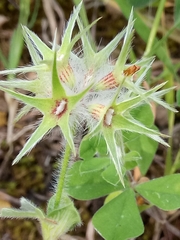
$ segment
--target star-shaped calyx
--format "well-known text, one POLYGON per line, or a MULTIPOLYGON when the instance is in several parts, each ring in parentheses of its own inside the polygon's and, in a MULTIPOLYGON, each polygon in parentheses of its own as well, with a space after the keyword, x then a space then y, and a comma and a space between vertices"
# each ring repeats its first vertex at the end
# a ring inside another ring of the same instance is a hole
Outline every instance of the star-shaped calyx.
POLYGON ((68 96, 59 78, 58 73, 60 71, 61 65, 57 66, 57 62, 56 51, 54 54, 54 59, 52 69, 52 98, 40 98, 28 96, 14 91, 6 88, 0 87, 0 89, 10 94, 10 95, 28 105, 37 109, 43 114, 43 118, 40 124, 32 135, 26 143, 21 151, 18 155, 13 162, 13 164, 17 163, 21 158, 35 146, 35 144, 43 138, 43 136, 56 126, 59 126, 63 135, 70 147, 73 153, 75 154, 75 150, 73 138, 73 118, 71 118, 71 114, 72 110, 75 110, 76 104, 82 99, 92 86, 92 85, 87 86, 87 87, 76 95, 68 96), (58 67, 58 72, 57 70, 58 67))
POLYGON ((152 97, 156 91, 163 87, 167 83, 163 83, 149 90, 138 96, 130 97, 126 99, 118 99, 119 93, 121 91, 121 86, 117 88, 116 93, 110 102, 108 103, 104 100, 96 98, 96 102, 89 102, 88 110, 91 115, 92 120, 93 124, 90 133, 85 137, 88 138, 100 134, 104 137, 107 146, 108 152, 111 157, 113 163, 119 176, 119 179, 124 186, 123 168, 125 155, 123 140, 122 137, 122 132, 123 130, 137 133, 145 135, 166 146, 169 145, 160 137, 169 137, 153 129, 149 128, 134 118, 131 114, 131 110, 141 105, 150 103, 152 97))

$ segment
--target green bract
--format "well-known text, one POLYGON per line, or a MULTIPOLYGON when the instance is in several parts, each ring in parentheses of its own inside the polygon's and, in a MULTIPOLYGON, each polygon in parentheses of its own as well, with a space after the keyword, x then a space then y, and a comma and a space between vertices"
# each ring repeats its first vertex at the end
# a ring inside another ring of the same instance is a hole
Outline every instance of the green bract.
POLYGON ((24 198, 21 198, 21 208, 19 209, 10 209, 6 208, 2 209, 0 216, 0 217, 5 218, 22 218, 35 219, 39 221, 41 226, 42 236, 44 240, 56 240, 60 238, 58 237, 63 235, 72 228, 77 225, 81 223, 80 217, 78 212, 74 206, 72 201, 70 200, 68 196, 64 195, 62 199, 61 204, 59 204, 58 208, 54 209, 54 200, 55 194, 49 201, 46 214, 40 209, 33 204, 29 201, 24 198))
POLYGON ((123 180, 124 170, 122 171, 124 163, 125 153, 123 139, 123 131, 139 133, 147 136, 167 146, 167 143, 160 137, 167 137, 156 130, 147 127, 134 116, 130 113, 133 109, 145 104, 149 104, 153 100, 158 103, 171 110, 176 111, 159 98, 172 89, 158 90, 166 84, 164 83, 149 90, 142 89, 141 84, 153 60, 152 58, 148 59, 142 59, 133 64, 125 64, 131 49, 131 44, 133 33, 133 13, 131 13, 127 27, 112 40, 105 48, 98 52, 94 50, 89 41, 86 32, 94 23, 84 29, 78 15, 81 7, 81 3, 74 11, 72 15, 62 38, 62 43, 60 46, 56 45, 56 37, 54 40, 51 49, 45 44, 33 33, 25 27, 23 27, 24 37, 34 65, 32 66, 10 70, 2 71, 1 74, 33 72, 37 72, 37 78, 31 81, 16 79, 9 81, 0 81, 0 89, 26 104, 18 118, 29 111, 32 107, 38 109, 43 115, 42 121, 13 162, 16 163, 40 141, 46 133, 56 126, 59 126, 62 133, 69 145, 73 153, 75 154, 74 140, 77 129, 82 129, 83 123, 86 123, 88 130, 87 138, 91 137, 98 134, 102 135, 105 140, 109 155, 114 165, 119 176, 120 181, 124 184, 123 180), (121 51, 115 63, 110 60, 110 55, 123 37, 123 43, 121 51), (82 49, 81 53, 73 53, 73 45, 81 38, 82 45, 82 49), (11 89, 13 88, 19 88, 32 92, 34 96, 28 96, 11 89), (76 21, 81 31, 72 39, 72 34, 76 21))

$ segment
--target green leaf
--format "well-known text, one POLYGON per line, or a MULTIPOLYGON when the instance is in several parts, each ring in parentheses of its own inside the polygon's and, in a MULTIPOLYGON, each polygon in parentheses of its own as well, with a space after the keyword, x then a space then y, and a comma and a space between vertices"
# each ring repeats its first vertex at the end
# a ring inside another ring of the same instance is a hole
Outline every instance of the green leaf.
POLYGON ((137 165, 139 165, 140 160, 142 160, 142 159, 139 153, 135 151, 131 151, 125 155, 124 160, 124 166, 126 170, 130 170, 134 169, 137 165))
POLYGON ((58 208, 54 208, 55 203, 56 195, 53 195, 50 199, 48 203, 47 210, 47 216, 46 218, 41 220, 41 224, 43 239, 46 240, 55 240, 59 239, 60 236, 65 234, 65 233, 73 228, 77 225, 81 223, 80 215, 79 214, 73 203, 69 197, 64 193, 63 194, 61 200, 59 204, 58 208))
POLYGON ((8 60, 8 67, 9 69, 17 67, 18 64, 22 53, 23 45, 23 37, 21 31, 20 25, 16 28, 18 29, 15 29, 11 38, 10 47, 9 55, 8 60))
POLYGON ((20 203, 21 201, 21 207, 20 209, 10 208, 4 208, 1 210, 0 217, 7 218, 23 218, 40 219, 44 219, 45 216, 42 211, 29 201, 24 198, 21 198, 20 203))
POLYGON ((67 190, 69 195, 77 199, 84 200, 86 200, 98 198, 106 195, 112 192, 123 189, 123 187, 120 183, 116 186, 114 186, 106 182, 101 176, 102 170, 93 172, 84 173, 82 174, 80 169, 81 165, 81 161, 77 161, 79 162, 74 163, 72 167, 69 170, 67 174, 68 178, 67 190))
POLYGON ((7 68, 13 68, 17 67, 18 64, 21 57, 23 46, 23 37, 20 24, 27 24, 28 19, 30 11, 30 0, 20 0, 20 7, 19 12, 20 12, 18 20, 18 26, 13 33, 12 37, 11 38, 9 54, 8 59, 8 64, 7 68))
POLYGON ((123 135, 126 142, 127 140, 126 144, 129 150, 132 151, 136 151, 140 154, 141 158, 141 161, 138 161, 138 165, 142 174, 145 175, 150 165, 151 164, 157 149, 158 145, 159 144, 155 141, 144 135, 143 135, 136 133, 128 132, 124 132, 123 135))
MULTIPOLYGON (((174 21, 175 23, 174 24, 178 23, 180 20, 180 1, 179 0, 175 0, 174 11, 174 21)), ((180 27, 180 23, 179 26, 177 27, 180 27)))
POLYGON ((177 105, 180 106, 180 90, 178 90, 176 94, 177 101, 177 105))
POLYGON ((121 194, 123 191, 115 191, 117 192, 113 192, 109 194, 106 198, 104 202, 104 204, 106 204, 121 194))
POLYGON ((173 174, 175 175, 171 175, 163 177, 147 182, 140 184, 135 187, 136 191, 151 203, 161 209, 166 210, 164 211, 174 210, 180 208, 180 174, 173 174))
POLYGON ((27 28, 32 28, 34 24, 36 21, 38 13, 38 11, 40 7, 41 1, 40 0, 36 0, 34 4, 33 12, 31 12, 31 17, 27 25, 29 27, 27 28))
POLYGON ((6 57, 1 49, 0 50, 0 60, 4 67, 4 68, 8 68, 8 59, 6 59, 6 57))
POLYGON ((136 108, 135 108, 130 112, 133 117, 133 118, 137 120, 143 124, 147 127, 151 127, 153 125, 154 121, 153 113, 152 112, 151 108, 148 104, 144 104, 140 106, 136 108))
POLYGON ((59 206, 56 210, 54 207, 56 195, 53 195, 50 199, 48 203, 47 210, 47 217, 50 218, 51 218, 57 221, 63 221, 62 215, 65 213, 70 216, 67 218, 69 218, 67 222, 70 221, 68 222, 66 228, 69 230, 75 223, 75 225, 81 223, 80 217, 79 214, 72 201, 67 195, 63 193, 63 195, 60 202, 59 206))
POLYGON ((97 171, 101 170, 108 166, 111 162, 110 158, 108 157, 93 157, 95 158, 90 158, 86 160, 82 161, 80 168, 80 172, 82 173, 86 173, 90 172, 97 171))
POLYGON ((136 202, 134 195, 134 193, 132 189, 128 189, 106 204, 99 210, 97 211, 93 217, 93 224, 98 232, 102 235, 104 239, 109 240, 124 240, 136 237, 142 234, 143 232, 143 224, 137 207, 136 202))
POLYGON ((106 155, 107 153, 107 149, 106 144, 104 138, 97 136, 93 136, 95 137, 83 139, 83 141, 81 141, 79 152, 81 158, 85 159, 85 160, 93 157, 96 153, 100 153, 102 155, 106 155))
POLYGON ((18 21, 19 24, 27 24, 29 15, 30 15, 30 7, 31 1, 29 0, 20 0, 20 13, 18 21))
POLYGON ((56 209, 54 208, 55 202, 56 194, 55 194, 49 199, 47 207, 47 216, 48 216, 52 215, 54 211, 62 209, 71 205, 72 203, 71 199, 64 193, 63 192, 62 197, 60 203, 58 207, 58 209, 56 209))
POLYGON ((114 164, 112 164, 106 168, 102 173, 102 177, 109 183, 115 186, 119 183, 120 180, 115 167, 114 164))

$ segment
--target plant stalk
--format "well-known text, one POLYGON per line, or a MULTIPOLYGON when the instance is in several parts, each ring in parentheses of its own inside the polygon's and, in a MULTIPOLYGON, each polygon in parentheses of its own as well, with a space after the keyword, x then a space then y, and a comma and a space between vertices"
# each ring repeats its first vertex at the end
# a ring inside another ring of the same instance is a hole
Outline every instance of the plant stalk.
POLYGON ((60 172, 59 177, 56 193, 55 203, 54 204, 54 208, 57 209, 60 203, 63 191, 65 179, 67 170, 70 157, 71 151, 71 149, 68 143, 66 145, 64 156, 62 163, 62 167, 60 172))
MULTIPOLYGON (((173 130, 174 126, 175 116, 174 112, 170 111, 168 111, 168 132, 170 136, 169 140, 168 141, 169 146, 170 144, 170 148, 167 149, 166 161, 165 162, 165 175, 171 174, 170 173, 172 165, 172 154, 173 140, 172 135, 173 137, 173 130)), ((174 91, 171 91, 165 95, 165 100, 166 100, 168 104, 173 105, 174 103, 174 91)), ((170 87, 174 86, 173 77, 171 73, 169 73, 169 75, 167 77, 168 81, 166 85, 167 88, 170 87)))
POLYGON ((176 156, 174 163, 171 168, 170 174, 174 174, 180 167, 180 150, 179 150, 176 156))
POLYGON ((152 26, 152 27, 148 40, 145 52, 144 51, 144 56, 148 56, 148 55, 150 52, 152 48, 156 35, 159 25, 160 19, 161 19, 161 15, 163 11, 166 0, 161 0, 158 6, 158 9, 155 17, 154 22, 152 26))

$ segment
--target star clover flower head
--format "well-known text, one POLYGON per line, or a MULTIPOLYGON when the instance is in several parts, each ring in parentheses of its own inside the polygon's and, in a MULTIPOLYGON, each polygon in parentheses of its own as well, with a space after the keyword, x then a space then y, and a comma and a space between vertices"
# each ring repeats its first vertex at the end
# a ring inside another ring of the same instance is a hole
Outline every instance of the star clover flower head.
POLYGON ((78 15, 81 8, 81 3, 74 10, 64 32, 60 46, 58 46, 55 38, 50 49, 39 37, 32 32, 27 27, 23 27, 24 37, 31 56, 33 65, 22 68, 2 71, 1 74, 11 74, 31 72, 35 72, 37 76, 34 80, 24 80, 17 78, 10 81, 0 81, 0 89, 6 92, 26 104, 19 116, 20 117, 32 108, 37 108, 43 115, 42 121, 25 145, 14 161, 14 163, 18 162, 25 154, 29 152, 42 137, 54 127, 59 126, 61 132, 71 148, 72 152, 75 154, 74 138, 76 133, 76 129, 80 129, 84 122, 88 127, 88 133, 86 138, 99 134, 103 136, 107 145, 108 152, 117 171, 120 180, 123 184, 123 168, 125 153, 123 140, 119 142, 118 137, 123 135, 123 131, 128 131, 143 134, 167 146, 167 144, 161 137, 165 136, 157 131, 146 126, 134 117, 131 113, 133 109, 145 104, 151 104, 152 100, 168 109, 175 111, 171 106, 161 100, 162 96, 172 89, 160 90, 164 85, 164 83, 149 90, 142 89, 141 84, 154 59, 152 58, 143 58, 134 63, 128 64, 126 62, 131 49, 131 45, 133 34, 133 11, 130 15, 127 27, 121 32, 106 46, 98 52, 89 40, 87 31, 96 21, 84 28, 78 15), (120 41, 123 41, 120 53, 116 61, 112 62, 110 59, 112 53, 116 48, 120 41), (81 54, 73 51, 74 44, 79 40, 82 42, 82 49, 81 54), (15 90, 22 89, 32 92, 34 96, 28 96, 15 90), (80 31, 74 38, 72 34, 76 21, 80 31), (136 82, 134 79, 136 74, 136 82))

